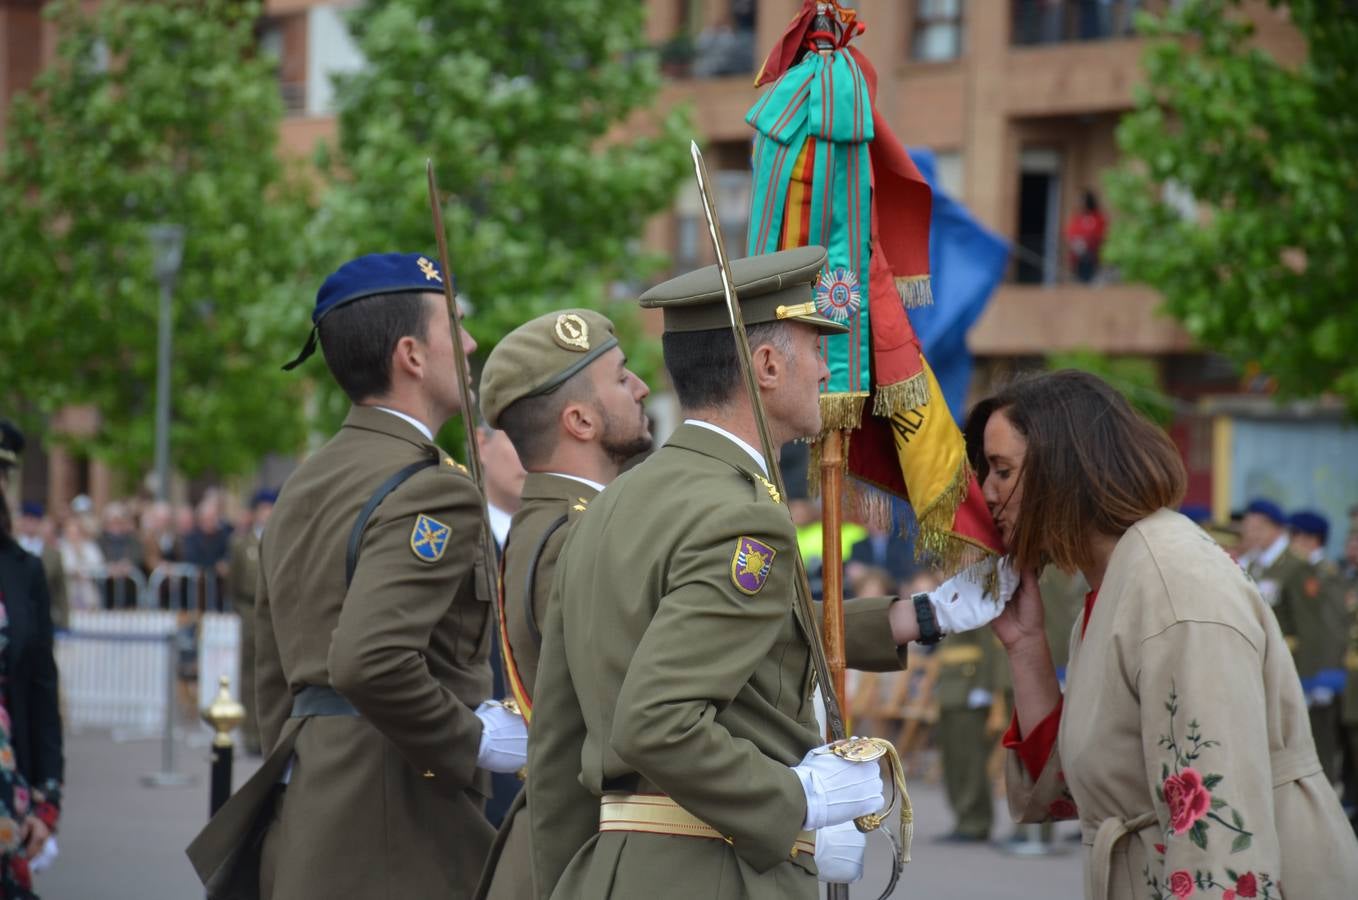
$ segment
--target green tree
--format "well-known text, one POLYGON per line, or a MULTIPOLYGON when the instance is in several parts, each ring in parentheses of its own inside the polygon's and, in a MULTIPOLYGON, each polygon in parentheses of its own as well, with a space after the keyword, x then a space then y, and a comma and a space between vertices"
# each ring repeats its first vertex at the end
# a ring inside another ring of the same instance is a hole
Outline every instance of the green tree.
POLYGON ((1282 64, 1257 47, 1235 0, 1188 0, 1160 19, 1142 17, 1139 25, 1152 40, 1144 58, 1146 84, 1138 91, 1135 110, 1121 121, 1117 137, 1126 162, 1107 182, 1117 213, 1106 254, 1132 280, 1148 283, 1163 293, 1168 310, 1201 342, 1243 364, 1255 363, 1276 378, 1282 393, 1301 396, 1333 391, 1358 411, 1358 255, 1353 252, 1358 212, 1358 18, 1347 0, 1293 0, 1283 4, 1308 46, 1307 60, 1296 66, 1282 64), (1166 186, 1197 201, 1197 215, 1186 216, 1167 201, 1166 186))
MULTIPOLYGON (((649 113, 661 85, 655 54, 644 48, 644 7, 638 0, 371 0, 349 19, 366 66, 338 80, 339 144, 321 149, 320 167, 331 180, 316 228, 318 266, 333 266, 358 254, 396 249, 431 253, 436 249, 424 176, 426 158, 434 161, 442 193, 456 288, 474 304, 468 327, 486 352, 500 336, 535 315, 570 304, 601 309, 616 321, 629 351, 653 367, 656 351, 640 340, 632 295, 610 302, 616 285, 636 284, 658 261, 640 250, 642 230, 650 216, 668 207, 688 167, 686 114, 678 110, 660 117, 649 113)), ((325 403, 329 417, 336 417, 344 401, 331 391, 325 403)))
POLYGON ((1121 393, 1131 405, 1152 421, 1166 429, 1171 425, 1176 413, 1175 400, 1161 390, 1157 368, 1153 360, 1141 357, 1110 357, 1094 350, 1081 349, 1065 352, 1049 354, 1044 361, 1048 370, 1075 369, 1095 375, 1106 381, 1121 393))
POLYGON ((101 412, 101 431, 84 448, 130 475, 149 469, 153 447, 158 291, 146 225, 165 220, 186 227, 182 265, 174 295, 172 461, 188 475, 237 473, 253 469, 263 452, 295 450, 304 436, 300 383, 278 371, 302 332, 305 312, 296 301, 303 266, 294 239, 307 213, 275 151, 282 103, 269 61, 254 56, 253 26, 259 6, 225 0, 168 0, 156 3, 109 1, 88 15, 78 1, 51 5, 61 37, 55 61, 13 106, 0 174, 0 292, 6 310, 0 330, 0 377, 15 404, 39 419, 68 404, 93 404, 101 412))

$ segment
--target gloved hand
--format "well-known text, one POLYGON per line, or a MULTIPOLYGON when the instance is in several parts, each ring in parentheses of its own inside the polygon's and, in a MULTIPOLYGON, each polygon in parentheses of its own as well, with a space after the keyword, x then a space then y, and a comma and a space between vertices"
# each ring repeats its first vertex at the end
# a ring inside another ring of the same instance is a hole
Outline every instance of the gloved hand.
POLYGON ((851 821, 817 829, 814 858, 818 869, 817 879, 822 882, 848 884, 862 878, 867 835, 859 831, 851 821))
POLYGON ((478 755, 478 766, 490 772, 508 774, 517 772, 527 763, 527 731, 525 722, 522 716, 505 708, 500 702, 491 700, 483 702, 475 711, 483 726, 478 755))
POLYGON ((985 589, 991 563, 987 561, 975 564, 928 593, 940 631, 945 635, 977 629, 989 623, 1000 614, 1019 586, 1020 574, 1006 558, 998 560, 998 589, 996 594, 987 593, 985 589))
POLYGON ((826 745, 811 750, 793 770, 801 781, 807 800, 807 811, 803 829, 814 830, 846 822, 863 815, 879 812, 885 805, 885 789, 878 762, 850 762, 836 755, 826 745))

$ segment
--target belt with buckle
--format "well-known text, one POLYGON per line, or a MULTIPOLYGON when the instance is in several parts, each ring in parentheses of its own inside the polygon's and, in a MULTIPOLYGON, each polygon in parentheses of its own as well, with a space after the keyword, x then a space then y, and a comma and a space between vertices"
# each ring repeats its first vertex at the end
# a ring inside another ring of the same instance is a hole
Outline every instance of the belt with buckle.
MULTIPOLYGON (((688 812, 666 794, 605 794, 600 799, 599 832, 635 832, 704 838, 722 840, 729 844, 733 843, 732 839, 688 812)), ((794 858, 800 853, 815 853, 815 832, 802 830, 795 840, 789 855, 794 858)))

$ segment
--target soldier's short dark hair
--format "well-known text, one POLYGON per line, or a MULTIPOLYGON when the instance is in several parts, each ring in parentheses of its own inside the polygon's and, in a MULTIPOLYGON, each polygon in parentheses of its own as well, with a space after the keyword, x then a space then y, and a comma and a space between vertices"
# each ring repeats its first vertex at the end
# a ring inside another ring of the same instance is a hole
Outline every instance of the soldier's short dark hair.
POLYGON ((520 398, 501 411, 498 418, 498 425, 508 436, 516 451, 523 466, 527 468, 539 467, 545 464, 555 447, 558 436, 556 422, 566 405, 573 402, 583 402, 593 398, 593 389, 586 368, 572 376, 555 389, 546 393, 520 398))
MULTIPOLYGON (((729 329, 663 333, 662 339, 664 360, 682 409, 708 409, 723 406, 745 389, 742 383, 734 336, 729 329)), ((791 346, 785 322, 772 322, 749 326, 747 332, 751 350, 763 344, 772 344, 787 354, 791 346)))
POLYGON ((358 403, 387 393, 391 386, 391 359, 397 343, 402 337, 412 337, 423 342, 427 340, 431 305, 426 302, 424 294, 408 292, 393 294, 378 294, 340 306, 326 314, 318 326, 321 347, 327 365, 335 379, 351 401, 358 403))

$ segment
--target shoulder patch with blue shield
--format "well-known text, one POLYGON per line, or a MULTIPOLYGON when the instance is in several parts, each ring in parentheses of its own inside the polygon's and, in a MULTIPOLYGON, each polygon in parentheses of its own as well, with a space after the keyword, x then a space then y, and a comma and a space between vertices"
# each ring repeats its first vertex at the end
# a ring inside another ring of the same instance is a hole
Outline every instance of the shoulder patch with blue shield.
POLYGON ((418 514, 410 538, 411 549, 420 560, 431 563, 440 560, 444 554, 450 534, 450 527, 424 514, 418 514))

